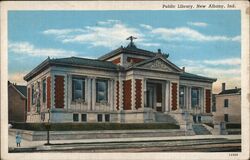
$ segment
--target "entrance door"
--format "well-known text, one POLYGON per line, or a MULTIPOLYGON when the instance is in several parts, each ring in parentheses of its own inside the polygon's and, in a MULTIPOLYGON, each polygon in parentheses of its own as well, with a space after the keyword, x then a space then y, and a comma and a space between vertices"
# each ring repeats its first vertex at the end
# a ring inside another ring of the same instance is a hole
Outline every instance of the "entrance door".
POLYGON ((148 86, 147 89, 147 107, 152 108, 154 108, 154 102, 155 90, 153 86, 148 86))

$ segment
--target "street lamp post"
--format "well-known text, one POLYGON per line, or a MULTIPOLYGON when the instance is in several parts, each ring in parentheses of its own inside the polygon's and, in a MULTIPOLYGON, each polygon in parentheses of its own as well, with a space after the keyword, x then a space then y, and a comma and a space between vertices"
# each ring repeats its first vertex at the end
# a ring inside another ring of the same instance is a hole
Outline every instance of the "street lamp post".
POLYGON ((49 113, 48 120, 48 121, 45 125, 45 126, 47 130, 47 143, 44 144, 46 145, 50 145, 50 139, 49 135, 50 127, 50 109, 48 109, 48 115, 49 113))

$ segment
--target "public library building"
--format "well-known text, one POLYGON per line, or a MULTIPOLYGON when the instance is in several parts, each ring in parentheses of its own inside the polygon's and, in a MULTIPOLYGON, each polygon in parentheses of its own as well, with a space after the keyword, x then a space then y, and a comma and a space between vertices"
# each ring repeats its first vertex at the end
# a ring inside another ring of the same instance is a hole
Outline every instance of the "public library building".
POLYGON ((55 59, 47 58, 23 78, 27 81, 27 122, 47 122, 49 118, 51 123, 69 122, 86 123, 90 122, 115 123, 137 123, 158 122, 175 123, 180 124, 190 120, 193 123, 213 123, 211 108, 212 84, 217 80, 185 72, 185 69, 180 68, 168 60, 168 55, 162 53, 160 49, 156 52, 149 51, 137 48, 133 41, 133 37, 130 37, 130 42, 127 47, 120 47, 96 59, 91 59, 76 57, 59 58, 55 59))

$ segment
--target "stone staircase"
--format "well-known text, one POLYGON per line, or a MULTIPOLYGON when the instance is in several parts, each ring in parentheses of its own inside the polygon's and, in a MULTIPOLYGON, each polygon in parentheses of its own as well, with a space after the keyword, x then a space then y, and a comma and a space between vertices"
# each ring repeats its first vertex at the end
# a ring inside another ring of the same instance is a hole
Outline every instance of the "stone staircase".
POLYGON ((155 112, 155 122, 160 122, 171 123, 178 124, 178 122, 174 119, 176 118, 174 118, 170 115, 159 112, 155 112))
POLYGON ((192 125, 193 131, 194 131, 196 135, 211 135, 211 134, 208 129, 201 124, 194 124, 192 125))

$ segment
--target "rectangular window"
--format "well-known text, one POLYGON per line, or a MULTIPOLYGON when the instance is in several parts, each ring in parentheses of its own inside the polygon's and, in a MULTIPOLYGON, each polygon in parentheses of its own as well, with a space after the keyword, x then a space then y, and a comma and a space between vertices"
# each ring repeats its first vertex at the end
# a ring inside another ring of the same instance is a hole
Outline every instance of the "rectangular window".
POLYGON ((184 108, 185 102, 185 98, 184 100, 185 95, 184 88, 183 86, 180 86, 179 91, 179 104, 181 108, 184 108))
POLYGON ((73 120, 74 122, 78 122, 79 120, 79 115, 77 114, 73 114, 73 120))
POLYGON ((72 78, 72 99, 73 101, 78 100, 80 100, 85 101, 85 79, 83 78, 72 78))
POLYGON ((200 93, 198 88, 192 88, 191 91, 191 104, 192 108, 200 106, 199 105, 199 103, 200 99, 199 101, 200 94, 199 96, 200 93))
POLYGON ((224 99, 224 107, 228 107, 228 99, 224 99))
POLYGON ((32 105, 36 104, 35 103, 35 92, 34 85, 32 85, 32 96, 31 94, 32 98, 31 96, 32 101, 32 105))
POLYGON ((81 114, 81 121, 83 122, 87 122, 87 114, 81 114))
POLYGON ((105 114, 105 122, 110 122, 110 115, 109 114, 105 114))
POLYGON ((98 114, 97 116, 97 120, 98 122, 102 122, 102 114, 98 114))
POLYGON ((106 80, 97 80, 96 85, 96 102, 100 103, 101 102, 107 103, 108 101, 108 81, 106 80))
POLYGON ((46 80, 45 78, 42 82, 42 93, 43 99, 42 97, 44 104, 46 101, 46 80))
POLYGON ((228 114, 224 114, 224 120, 225 122, 229 122, 229 119, 228 114))

